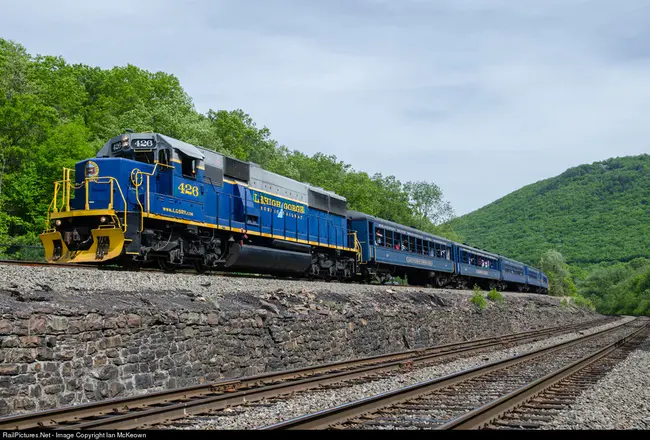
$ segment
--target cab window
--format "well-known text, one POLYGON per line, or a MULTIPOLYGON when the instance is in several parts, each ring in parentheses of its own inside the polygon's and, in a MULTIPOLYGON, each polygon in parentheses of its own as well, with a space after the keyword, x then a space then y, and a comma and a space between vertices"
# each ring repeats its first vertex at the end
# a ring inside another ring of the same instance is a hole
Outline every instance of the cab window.
POLYGON ((169 154, 168 150, 164 149, 160 149, 158 153, 158 162, 164 165, 169 165, 169 154))
POLYGON ((151 151, 136 151, 135 154, 135 159, 136 161, 145 163, 152 164, 154 163, 154 153, 151 151))
POLYGON ((195 159, 180 153, 182 164, 182 175, 185 177, 195 179, 196 177, 196 161, 195 159))

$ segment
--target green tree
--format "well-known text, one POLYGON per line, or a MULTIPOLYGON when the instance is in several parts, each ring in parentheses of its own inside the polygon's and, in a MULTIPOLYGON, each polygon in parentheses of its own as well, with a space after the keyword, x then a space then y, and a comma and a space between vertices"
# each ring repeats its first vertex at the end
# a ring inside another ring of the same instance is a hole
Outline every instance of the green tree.
POLYGON ((650 258, 650 155, 614 158, 569 169, 558 176, 528 185, 478 210, 450 221, 451 226, 470 243, 530 264, 535 264, 546 249, 555 249, 563 254, 571 266, 587 267, 597 265, 602 262, 627 262, 639 257, 650 258))
POLYGON ((542 254, 539 263, 539 268, 548 276, 549 282, 549 294, 556 296, 571 296, 577 293, 576 288, 572 280, 567 263, 561 253, 555 250, 549 250, 542 254))
POLYGON ((408 182, 404 185, 404 189, 408 195, 411 208, 415 214, 415 219, 419 227, 426 226, 430 223, 436 225, 449 220, 453 217, 454 212, 451 204, 443 199, 443 194, 440 188, 434 183, 423 181, 408 182))

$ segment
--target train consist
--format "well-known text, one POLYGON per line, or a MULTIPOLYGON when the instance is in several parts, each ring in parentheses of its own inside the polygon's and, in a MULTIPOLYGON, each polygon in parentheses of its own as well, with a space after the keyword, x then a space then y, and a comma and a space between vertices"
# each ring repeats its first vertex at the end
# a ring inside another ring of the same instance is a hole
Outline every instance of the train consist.
POLYGON ((245 162, 156 133, 128 133, 110 139, 94 158, 78 162, 73 170, 64 168, 62 181, 55 182, 55 192, 48 214, 48 228, 40 237, 44 245, 47 261, 54 263, 79 263, 118 264, 128 267, 156 265, 167 271, 190 266, 201 272, 207 270, 227 270, 319 279, 357 280, 387 282, 396 276, 405 277, 414 285, 470 287, 477 283, 481 287, 546 293, 549 280, 541 271, 510 259, 362 213, 348 210, 346 199, 332 192, 287 178, 260 168, 257 164, 245 162))

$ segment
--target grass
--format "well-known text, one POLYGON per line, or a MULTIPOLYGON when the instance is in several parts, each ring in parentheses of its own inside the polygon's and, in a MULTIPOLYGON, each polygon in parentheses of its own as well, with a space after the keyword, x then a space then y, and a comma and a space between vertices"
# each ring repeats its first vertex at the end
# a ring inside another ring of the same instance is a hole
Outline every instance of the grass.
POLYGON ((579 308, 593 312, 595 312, 596 308, 592 301, 580 295, 573 295, 568 298, 563 298, 560 302, 560 306, 564 308, 568 308, 572 305, 579 308))
POLYGON ((577 307, 593 312, 596 310, 595 306, 590 300, 583 297, 584 296, 577 295, 572 298, 572 301, 577 307))
POLYGON ((488 304, 486 299, 483 295, 479 286, 478 285, 474 285, 474 294, 470 300, 470 302, 474 304, 479 307, 480 310, 484 310, 487 306, 488 304))
POLYGON ((496 290, 496 288, 494 288, 488 293, 487 298, 492 301, 499 303, 503 303, 504 301, 503 295, 496 290))

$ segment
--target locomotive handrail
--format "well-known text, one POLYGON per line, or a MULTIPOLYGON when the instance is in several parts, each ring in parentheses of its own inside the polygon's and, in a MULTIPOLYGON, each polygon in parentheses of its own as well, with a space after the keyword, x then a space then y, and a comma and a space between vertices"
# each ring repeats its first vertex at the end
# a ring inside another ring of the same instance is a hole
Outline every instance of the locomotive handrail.
MULTIPOLYGON (((54 207, 53 212, 59 212, 58 206, 58 202, 57 198, 59 189, 62 188, 62 197, 61 211, 70 211, 70 194, 71 180, 70 175, 73 170, 69 168, 63 167, 63 176, 62 180, 54 182, 55 184, 55 193, 53 199, 54 207)), ((51 202, 50 206, 53 204, 51 202)), ((49 206, 48 209, 49 212, 49 206)))
POLYGON ((155 160, 154 166, 151 172, 144 172, 137 168, 134 168, 131 173, 131 182, 134 186, 135 190, 136 199, 140 208, 141 217, 140 226, 140 232, 142 232, 144 228, 144 218, 145 210, 139 198, 139 188, 143 182, 142 177, 146 175, 145 199, 146 197, 146 212, 150 213, 150 177, 156 174, 158 166, 170 168, 174 169, 175 167, 155 160))
MULTIPOLYGON (((64 212, 70 212, 70 198, 72 193, 71 189, 73 188, 71 177, 72 169, 63 167, 63 180, 53 182, 55 186, 53 198, 48 207, 46 218, 46 228, 50 230, 51 213, 64 212), (61 191, 61 207, 59 210, 59 191, 61 191)), ((110 176, 102 176, 91 178, 85 178, 83 182, 78 185, 74 185, 75 190, 86 186, 85 197, 85 210, 90 210, 89 182, 100 184, 110 184, 110 199, 108 209, 113 211, 114 207, 114 193, 116 184, 121 196, 124 206, 124 220, 121 229, 126 233, 127 225, 127 205, 125 196, 117 179, 110 176)))
POLYGON ((102 177, 85 178, 84 183, 86 187, 85 196, 85 209, 89 211, 90 207, 89 204, 90 200, 89 195, 90 189, 89 182, 97 184, 110 184, 110 196, 108 208, 110 210, 114 210, 114 182, 116 184, 122 199, 124 207, 124 220, 121 228, 125 233, 127 229, 127 213, 128 209, 127 202, 118 180, 111 176, 100 176, 102 177))
POLYGON ((52 201, 48 206, 46 217, 46 230, 50 230, 51 212, 68 211, 70 210, 70 196, 71 192, 70 189, 71 185, 70 180, 70 173, 74 170, 64 167, 62 169, 63 173, 62 180, 54 182, 54 192, 52 201), (58 193, 62 189, 61 204, 61 208, 59 211, 58 202, 58 193))
POLYGON ((353 231, 349 233, 353 236, 354 247, 357 252, 357 259, 360 264, 362 261, 362 249, 360 241, 358 240, 357 231, 353 231))
MULTIPOLYGON (((140 208, 141 218, 140 226, 139 231, 142 232, 144 228, 144 209, 142 204, 139 198, 139 188, 143 182, 136 179, 141 173, 137 168, 132 171, 132 176, 131 182, 134 186, 136 200, 140 208)), ((148 193, 148 187, 147 190, 148 193)))
POLYGON ((59 189, 59 182, 57 181, 55 182, 54 183, 54 193, 53 198, 51 202, 48 206, 47 212, 46 215, 46 230, 50 230, 51 215, 52 209, 53 204, 54 206, 54 212, 56 212, 56 202, 59 189))

